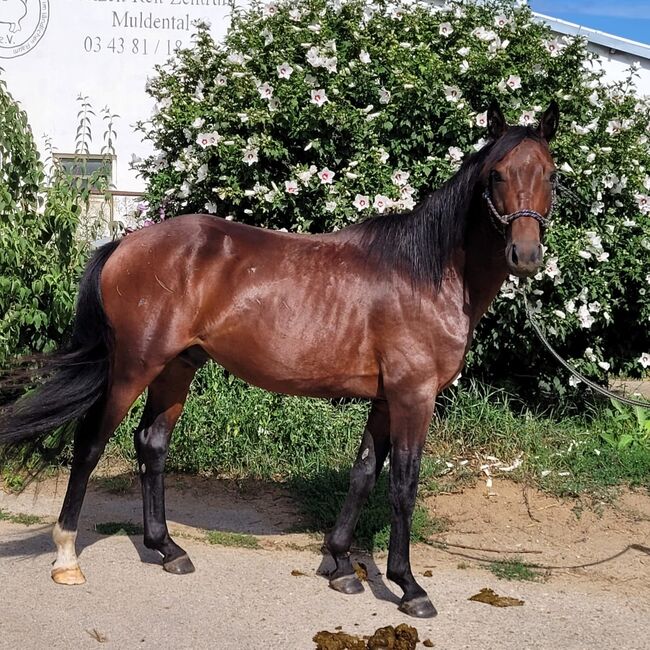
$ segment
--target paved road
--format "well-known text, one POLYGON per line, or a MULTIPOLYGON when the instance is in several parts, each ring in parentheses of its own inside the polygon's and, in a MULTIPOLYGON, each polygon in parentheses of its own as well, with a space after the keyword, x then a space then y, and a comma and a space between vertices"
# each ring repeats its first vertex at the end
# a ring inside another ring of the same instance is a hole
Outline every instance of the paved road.
MULTIPOLYGON (((383 625, 414 621, 398 613, 389 584, 371 568, 372 588, 358 596, 344 596, 329 589, 324 578, 316 574, 321 559, 315 552, 290 550, 250 550, 211 546, 196 540, 182 540, 198 570, 190 576, 172 576, 161 571, 157 558, 144 549, 138 540, 125 537, 102 537, 89 531, 80 532, 81 562, 88 580, 82 587, 58 587, 49 579, 49 565, 53 558, 49 525, 26 526, 2 521, 0 529, 0 649, 128 648, 221 649, 273 648, 307 650, 315 647, 312 638, 315 632, 340 626, 349 633, 368 634, 383 625), (305 576, 291 576, 292 569, 304 572, 305 576)), ((645 649, 650 635, 650 604, 647 599, 631 599, 617 593, 600 591, 582 592, 578 586, 559 583, 515 583, 499 581, 484 570, 433 569, 433 577, 421 577, 440 613, 436 619, 414 622, 422 639, 429 637, 437 648, 449 650, 468 648, 511 650, 645 649), (524 600, 525 606, 501 609, 466 600, 485 586, 524 600)), ((427 565, 417 559, 415 569, 420 576, 427 565)))

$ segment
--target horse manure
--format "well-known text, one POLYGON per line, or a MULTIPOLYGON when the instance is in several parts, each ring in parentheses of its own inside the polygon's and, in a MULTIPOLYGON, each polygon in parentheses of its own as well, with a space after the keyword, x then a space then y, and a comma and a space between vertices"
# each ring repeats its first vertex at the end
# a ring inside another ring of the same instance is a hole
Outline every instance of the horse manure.
POLYGON ((515 598, 502 596, 497 595, 491 588, 482 588, 479 593, 469 598, 468 600, 485 603, 497 607, 524 606, 524 601, 515 598))
POLYGON ((380 628, 368 639, 367 646, 368 650, 414 650, 419 640, 417 630, 413 627, 403 623, 396 627, 388 626, 380 628))
POLYGON ((429 639, 427 638, 422 642, 424 646, 429 648, 434 647, 434 643, 429 639))
POLYGON ((359 580, 363 582, 368 580, 368 572, 367 567, 363 562, 354 563, 354 570, 356 575, 359 580))
POLYGON ((294 576, 303 576, 307 575, 299 570, 295 569, 291 571, 291 575, 294 576))
POLYGON ((372 636, 361 638, 340 631, 335 633, 324 631, 318 632, 313 638, 318 650, 414 650, 419 640, 417 630, 413 627, 406 624, 401 624, 396 627, 388 626, 377 629, 372 636))
POLYGON ((366 650, 366 645, 364 641, 358 637, 350 635, 341 631, 334 633, 326 631, 320 631, 312 638, 317 646, 317 650, 366 650))
POLYGON ((423 576, 426 577, 432 577, 433 575, 432 571, 429 569, 428 569, 424 571, 423 576))

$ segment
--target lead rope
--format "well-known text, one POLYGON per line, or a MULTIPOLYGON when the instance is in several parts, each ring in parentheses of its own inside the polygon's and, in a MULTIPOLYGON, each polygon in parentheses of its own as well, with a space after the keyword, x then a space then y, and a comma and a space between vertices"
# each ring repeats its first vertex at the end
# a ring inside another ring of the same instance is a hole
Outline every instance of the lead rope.
POLYGON ((620 396, 602 387, 584 376, 560 356, 550 344, 542 331, 541 327, 534 317, 528 299, 528 295, 526 289, 529 282, 525 282, 521 291, 524 301, 527 316, 535 332, 540 340, 562 366, 564 367, 576 377, 596 392, 615 400, 633 406, 638 406, 644 408, 650 408, 650 401, 646 400, 637 400, 620 396))

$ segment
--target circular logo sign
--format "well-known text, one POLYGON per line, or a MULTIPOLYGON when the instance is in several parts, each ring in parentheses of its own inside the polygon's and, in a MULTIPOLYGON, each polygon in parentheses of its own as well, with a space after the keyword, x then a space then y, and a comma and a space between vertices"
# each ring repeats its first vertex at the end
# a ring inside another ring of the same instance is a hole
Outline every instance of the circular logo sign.
POLYGON ((41 39, 47 28, 49 20, 49 0, 0 0, 0 58, 14 58, 24 55, 33 49, 41 39))

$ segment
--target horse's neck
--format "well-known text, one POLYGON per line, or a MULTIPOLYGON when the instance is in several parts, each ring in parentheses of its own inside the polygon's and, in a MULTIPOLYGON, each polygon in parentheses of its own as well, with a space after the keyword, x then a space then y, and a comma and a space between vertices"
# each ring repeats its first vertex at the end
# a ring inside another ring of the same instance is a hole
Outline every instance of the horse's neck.
POLYGON ((508 275, 505 259, 505 241, 492 226, 487 215, 481 214, 475 216, 467 234, 464 265, 464 279, 466 306, 470 320, 470 328, 474 329, 491 304, 508 275))

